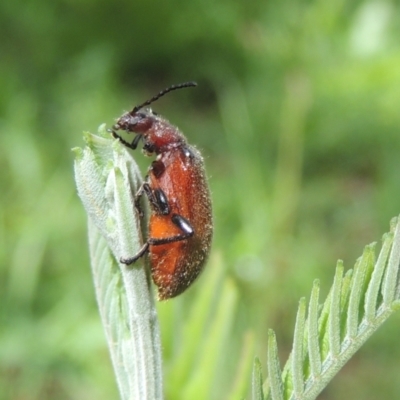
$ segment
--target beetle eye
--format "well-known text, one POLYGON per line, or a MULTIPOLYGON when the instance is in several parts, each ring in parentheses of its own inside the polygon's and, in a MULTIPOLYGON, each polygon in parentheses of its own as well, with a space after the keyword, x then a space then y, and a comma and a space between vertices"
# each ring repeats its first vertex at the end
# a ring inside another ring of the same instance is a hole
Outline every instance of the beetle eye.
POLYGON ((148 116, 144 113, 138 113, 134 116, 139 120, 146 118, 148 116))

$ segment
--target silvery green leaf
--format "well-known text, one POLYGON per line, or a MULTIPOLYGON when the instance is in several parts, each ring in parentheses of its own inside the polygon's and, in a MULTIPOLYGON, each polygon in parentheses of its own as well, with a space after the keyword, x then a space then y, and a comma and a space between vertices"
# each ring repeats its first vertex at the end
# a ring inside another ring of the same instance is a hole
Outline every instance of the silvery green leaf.
POLYGON ((293 400, 314 400, 347 361, 388 318, 396 310, 400 308, 400 279, 399 275, 400 261, 400 217, 391 224, 391 232, 384 235, 382 248, 376 261, 374 244, 366 246, 362 256, 357 261, 355 267, 344 274, 343 262, 338 263, 332 287, 323 305, 318 305, 319 293, 319 282, 315 281, 311 295, 307 319, 305 319, 305 300, 301 299, 296 322, 293 349, 281 376, 275 335, 270 331, 268 345, 268 384, 267 399, 278 400, 284 399, 293 400))
POLYGON ((90 257, 97 300, 106 335, 121 397, 122 400, 140 399, 147 400, 162 399, 161 349, 159 328, 148 274, 142 259, 130 266, 119 263, 120 258, 131 257, 137 253, 143 241, 140 222, 134 206, 134 197, 142 181, 139 170, 130 153, 101 126, 97 134, 85 133, 86 146, 82 149, 75 149, 75 175, 78 192, 88 216, 90 257))

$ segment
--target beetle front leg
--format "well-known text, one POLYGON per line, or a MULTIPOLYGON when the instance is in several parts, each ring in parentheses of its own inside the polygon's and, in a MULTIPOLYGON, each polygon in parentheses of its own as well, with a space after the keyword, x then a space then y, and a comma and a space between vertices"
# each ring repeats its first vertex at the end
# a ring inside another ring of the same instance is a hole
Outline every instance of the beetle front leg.
POLYGON ((114 129, 108 129, 108 132, 110 132, 114 138, 119 140, 124 146, 134 150, 137 148, 139 142, 142 137, 142 135, 138 134, 137 135, 132 142, 133 143, 130 143, 122 138, 119 134, 116 133, 114 129))

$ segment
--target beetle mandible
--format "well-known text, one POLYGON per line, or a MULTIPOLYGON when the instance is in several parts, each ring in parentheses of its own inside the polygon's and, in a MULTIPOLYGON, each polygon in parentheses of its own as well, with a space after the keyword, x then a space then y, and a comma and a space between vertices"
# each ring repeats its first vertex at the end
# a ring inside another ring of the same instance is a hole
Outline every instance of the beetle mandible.
POLYGON ((194 81, 168 87, 155 96, 122 115, 116 122, 111 131, 114 137, 128 148, 136 149, 140 141, 143 140, 143 152, 147 155, 157 155, 148 170, 148 174, 135 196, 135 207, 141 217, 140 199, 144 193, 149 201, 151 212, 149 220, 147 240, 137 254, 128 258, 121 258, 120 262, 129 265, 133 263, 146 254, 149 255, 152 277, 158 288, 158 296, 161 301, 178 295, 188 288, 202 271, 210 250, 213 232, 212 210, 210 193, 205 172, 203 157, 197 149, 188 143, 184 135, 174 126, 148 108, 144 108, 171 91, 183 88, 198 86, 194 81), (119 129, 136 135, 132 142, 128 142, 116 133, 119 129))

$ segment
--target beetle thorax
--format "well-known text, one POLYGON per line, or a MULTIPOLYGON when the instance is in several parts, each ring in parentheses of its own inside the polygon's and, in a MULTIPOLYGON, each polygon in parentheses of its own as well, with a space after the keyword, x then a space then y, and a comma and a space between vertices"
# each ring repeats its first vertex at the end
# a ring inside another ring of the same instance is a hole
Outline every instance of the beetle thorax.
POLYGON ((167 121, 159 117, 154 117, 153 123, 150 129, 143 133, 143 137, 146 147, 152 148, 155 153, 159 154, 163 152, 171 150, 180 146, 186 142, 185 138, 181 132, 167 121))
POLYGON ((135 133, 141 136, 144 142, 144 149, 145 153, 151 153, 155 152, 157 154, 170 150, 186 143, 186 140, 182 133, 165 119, 152 112, 152 109, 145 109, 134 112, 128 112, 124 114, 119 118, 114 126, 114 130, 123 130, 127 132, 135 133))

